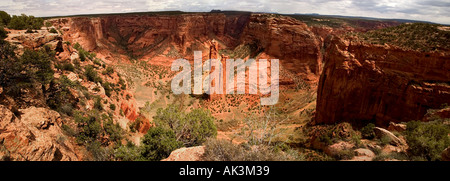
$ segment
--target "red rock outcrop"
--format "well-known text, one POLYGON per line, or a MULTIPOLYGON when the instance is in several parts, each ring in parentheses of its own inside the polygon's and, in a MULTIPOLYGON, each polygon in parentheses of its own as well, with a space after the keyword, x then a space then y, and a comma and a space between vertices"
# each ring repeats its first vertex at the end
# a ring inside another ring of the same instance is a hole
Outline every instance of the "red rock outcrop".
POLYGON ((305 75, 309 74, 320 75, 321 69, 322 56, 320 50, 320 42, 316 36, 305 23, 288 17, 276 16, 265 14, 253 14, 250 18, 250 20, 244 31, 243 40, 243 44, 247 44, 254 45, 257 52, 264 52, 272 58, 280 59, 281 65, 292 72, 305 75))
POLYGON ((36 30, 36 33, 26 33, 25 34, 26 30, 19 30, 5 29, 9 32, 7 38, 4 39, 17 46, 19 54, 21 54, 22 53, 24 48, 31 49, 38 49, 44 46, 44 45, 48 45, 52 48, 54 49, 57 45, 60 39, 60 35, 59 35, 55 33, 50 33, 46 30, 36 30))
POLYGON ((177 149, 171 152, 170 156, 167 158, 160 161, 201 161, 202 159, 202 157, 205 151, 205 147, 203 146, 198 146, 194 147, 189 147, 187 148, 185 147, 177 149))
POLYGON ((120 107, 123 112, 124 116, 128 119, 133 121, 134 120, 139 116, 137 112, 137 110, 136 105, 129 101, 122 101, 120 107))
POLYGON ((60 127, 61 125, 61 119, 58 112, 42 108, 31 107, 19 110, 22 114, 20 119, 15 116, 11 111, 4 106, 0 104, 0 160, 49 161, 75 161, 79 159, 75 151, 74 144, 69 141, 67 137, 65 137, 60 127))
POLYGON ((442 104, 450 102, 450 86, 448 82, 450 78, 450 55, 446 53, 433 52, 425 53, 401 49, 395 47, 372 45, 333 37, 325 54, 325 66, 319 82, 316 116, 316 123, 333 123, 343 121, 370 121, 382 126, 387 126, 390 121, 395 123, 414 120, 421 120, 429 108, 439 108, 442 104))

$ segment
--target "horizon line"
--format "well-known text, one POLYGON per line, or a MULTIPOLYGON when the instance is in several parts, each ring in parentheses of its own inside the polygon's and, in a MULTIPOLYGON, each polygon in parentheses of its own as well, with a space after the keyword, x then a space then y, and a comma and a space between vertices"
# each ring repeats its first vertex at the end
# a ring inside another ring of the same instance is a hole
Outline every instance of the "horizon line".
MULTIPOLYGON (((450 26, 450 24, 438 23, 430 21, 420 20, 409 19, 397 18, 383 18, 364 16, 355 16, 335 14, 330 14, 308 13, 289 13, 267 12, 250 11, 234 10, 223 10, 213 9, 209 11, 186 11, 178 10, 156 11, 146 11, 126 12, 122 12, 100 13, 96 13, 74 14, 65 15, 43 16, 35 16, 38 17, 48 19, 48 18, 69 17, 85 16, 116 15, 134 14, 155 13, 170 13, 170 12, 183 14, 184 13, 223 13, 232 12, 239 13, 272 14, 283 15, 314 16, 318 16, 336 18, 364 19, 373 21, 380 20, 398 21, 406 23, 411 22, 424 23, 437 24, 446 26, 450 26)), ((24 12, 20 14, 25 14, 24 12)))

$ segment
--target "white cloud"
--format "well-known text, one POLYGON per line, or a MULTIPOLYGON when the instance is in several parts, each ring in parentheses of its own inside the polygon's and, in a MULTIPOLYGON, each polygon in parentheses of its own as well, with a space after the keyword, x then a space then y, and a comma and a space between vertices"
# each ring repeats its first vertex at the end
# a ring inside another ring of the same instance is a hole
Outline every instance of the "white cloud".
POLYGON ((261 0, 263 1, 253 0, 246 1, 240 0, 140 0, 135 1, 123 0, 103 0, 99 1, 85 0, 2 0, 0 3, 0 9, 6 11, 11 14, 19 14, 24 13, 39 16, 72 15, 77 14, 114 13, 131 12, 177 10, 199 12, 207 12, 213 9, 230 10, 238 10, 260 12, 299 13, 315 13, 333 15, 362 16, 383 18, 410 19, 430 21, 439 23, 450 24, 450 2, 447 0, 367 0, 363 1, 357 0, 261 0))

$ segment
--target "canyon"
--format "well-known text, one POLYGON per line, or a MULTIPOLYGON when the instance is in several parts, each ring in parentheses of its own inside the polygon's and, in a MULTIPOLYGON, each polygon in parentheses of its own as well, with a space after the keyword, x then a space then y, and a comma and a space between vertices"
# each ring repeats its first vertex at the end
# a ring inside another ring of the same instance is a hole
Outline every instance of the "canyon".
MULTIPOLYGON (((59 33, 49 33, 44 29, 26 35, 24 30, 11 30, 6 40, 18 46, 17 54, 22 54, 25 48, 37 50, 45 45, 56 51, 55 80, 67 79, 78 83, 67 91, 74 108, 89 117, 101 116, 101 128, 109 120, 123 129, 126 135, 125 139, 119 140, 120 145, 133 144, 138 146, 149 129, 155 125, 153 119, 160 109, 176 103, 184 112, 198 108, 207 108, 215 118, 218 129, 217 139, 225 139, 237 145, 246 141, 238 132, 244 130, 243 120, 250 115, 262 115, 270 108, 259 105, 259 95, 212 95, 206 98, 202 95, 174 95, 169 85, 176 73, 169 69, 173 61, 182 58, 194 64, 194 51, 202 51, 201 60, 218 59, 223 63, 228 59, 280 59, 280 101, 276 106, 283 116, 289 117, 288 122, 281 125, 291 137, 285 139, 294 140, 290 145, 307 145, 316 149, 337 154, 340 148, 351 149, 358 144, 339 142, 324 148, 323 143, 317 144, 318 133, 333 126, 343 130, 346 137, 351 137, 352 127, 344 123, 350 123, 358 128, 373 122, 380 130, 396 124, 402 132, 406 130, 404 123, 415 120, 430 121, 436 115, 442 118, 449 118, 450 90, 450 50, 438 46, 435 51, 420 51, 394 45, 390 42, 378 44, 364 40, 361 36, 368 32, 394 27, 403 23, 392 20, 345 19, 337 25, 326 19, 311 19, 304 16, 241 12, 205 13, 130 13, 126 14, 59 17, 46 19, 59 33), (67 63, 79 66, 79 70, 61 70, 56 65, 67 63), (100 81, 90 78, 86 73, 89 66, 99 73, 100 81), (86 61, 80 61, 82 56, 87 56, 86 61)), ((68 125, 78 129, 74 116, 46 107, 45 95, 35 95, 30 91, 23 95, 31 97, 26 106, 16 104, 12 98, 6 98, 0 102, 0 149, 0 157, 16 160, 82 160, 88 157, 79 142, 72 136, 67 136, 68 125), (39 119, 34 120, 29 118, 31 114, 36 114, 39 119)), ((170 157, 164 160, 201 160, 207 146, 202 145, 173 151, 170 157)), ((113 135, 102 135, 98 138, 105 147, 116 144, 109 140, 113 135)), ((358 150, 359 156, 372 156, 362 160, 371 160, 375 155, 372 151, 358 150)), ((364 144, 372 146, 373 140, 364 140, 364 144)), ((392 145, 388 145, 388 150, 395 150, 392 145)), ((404 142, 403 137, 399 138, 393 137, 404 142)), ((402 152, 407 148, 401 145, 402 152)))
MULTIPOLYGON (((391 122, 402 122, 412 120, 421 120, 429 108, 437 108, 449 100, 449 88, 446 84, 449 79, 448 53, 425 53, 413 51, 406 51, 399 48, 358 43, 333 37, 348 32, 363 32, 397 25, 400 23, 385 21, 355 21, 352 26, 333 27, 323 26, 309 26, 294 18, 277 15, 249 13, 195 13, 191 14, 167 15, 136 15, 85 17, 74 17, 51 19, 52 24, 62 31, 64 41, 79 42, 86 50, 96 52, 98 56, 112 62, 120 62, 129 57, 146 61, 150 63, 167 65, 176 58, 185 58, 193 62, 193 51, 198 50, 203 51, 203 58, 218 58, 226 57, 235 58, 279 58, 282 68, 300 77, 314 87, 318 86, 318 95, 316 117, 317 123, 330 123, 361 120, 385 125, 391 122), (248 47, 247 52, 240 55, 223 53, 240 51, 244 47, 248 47)), ((282 76, 280 80, 292 81, 282 76)))
MULTIPOLYGON (((196 13, 192 14, 170 15, 133 15, 89 17, 74 17, 49 20, 62 32, 64 41, 79 42, 87 51, 94 51, 103 59, 120 61, 122 57, 118 55, 128 55, 134 58, 163 64, 168 61, 173 61, 171 57, 185 58, 192 61, 194 51, 202 51, 204 59, 208 59, 213 40, 218 42, 221 50, 248 51, 235 56, 239 58, 277 58, 281 60, 286 68, 312 82, 316 82, 321 71, 322 57, 318 38, 305 24, 292 18, 263 14, 240 13, 236 14, 210 13, 196 13)), ((220 52, 215 52, 216 56, 222 56, 220 52)), ((211 50, 218 50, 217 47, 211 50)))

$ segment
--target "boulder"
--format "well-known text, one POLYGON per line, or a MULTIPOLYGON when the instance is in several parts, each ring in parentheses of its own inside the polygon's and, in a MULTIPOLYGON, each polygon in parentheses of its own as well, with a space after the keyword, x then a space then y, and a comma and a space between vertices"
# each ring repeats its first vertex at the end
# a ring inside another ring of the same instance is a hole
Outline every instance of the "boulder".
POLYGON ((162 161, 201 161, 202 159, 202 155, 203 155, 205 151, 205 147, 203 146, 198 146, 194 147, 190 147, 186 148, 187 147, 180 148, 173 151, 168 158, 161 160, 162 161))
POLYGON ((71 63, 72 62, 73 62, 78 59, 79 59, 79 56, 77 52, 73 52, 70 56, 71 63))
POLYGON ((67 138, 59 126, 61 122, 59 113, 49 109, 32 107, 19 110, 22 112, 21 119, 17 118, 11 111, 4 106, 0 104, 0 160, 11 160, 34 161, 63 161, 80 160, 75 152, 75 145, 66 139, 67 138))
POLYGON ((406 150, 402 148, 404 147, 399 147, 391 145, 386 145, 382 148, 381 152, 385 154, 388 154, 394 152, 400 153, 405 151, 406 150))
POLYGON ((375 152, 374 154, 371 150, 362 148, 357 148, 359 149, 355 149, 356 156, 364 156, 372 158, 375 157, 375 152))
POLYGON ((355 145, 351 143, 343 141, 340 141, 340 142, 330 145, 324 149, 324 151, 327 155, 334 156, 345 150, 347 150, 352 149, 355 145))
POLYGON ((401 139, 396 136, 391 132, 385 129, 379 127, 375 127, 374 129, 375 135, 376 133, 377 138, 381 138, 387 136, 390 140, 390 144, 398 146, 406 144, 401 139))
MULTIPOLYGON (((13 122, 17 119, 13 113, 14 112, 12 112, 4 106, 2 105, 0 105, 0 130, 1 130, 5 129, 9 124, 13 122)), ((1 131, 0 132, 1 135, 1 131)))
POLYGON ((404 124, 396 123, 390 122, 388 127, 387 130, 392 131, 402 132, 406 130, 406 125, 404 124))
POLYGON ((372 161, 373 159, 373 157, 363 156, 356 156, 354 157, 350 160, 342 160, 345 161, 372 161))
POLYGON ((39 129, 47 129, 51 126, 56 124, 60 126, 61 124, 61 119, 59 114, 55 111, 44 108, 37 108, 33 106, 26 109, 24 109, 18 110, 24 113, 21 117, 21 121, 27 124, 32 125, 39 129))
POLYGON ((72 72, 70 72, 67 76, 67 78, 73 82, 77 81, 81 82, 76 73, 72 72))
POLYGON ((352 159, 348 160, 342 160, 345 161, 372 161, 375 156, 375 155, 371 150, 363 148, 359 148, 354 150, 355 151, 355 155, 352 159))

